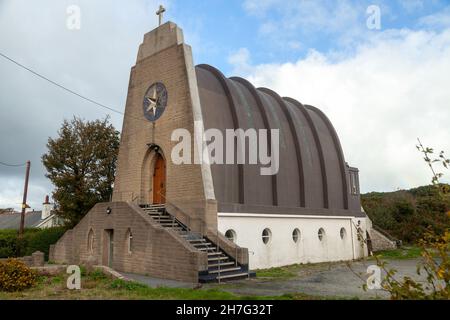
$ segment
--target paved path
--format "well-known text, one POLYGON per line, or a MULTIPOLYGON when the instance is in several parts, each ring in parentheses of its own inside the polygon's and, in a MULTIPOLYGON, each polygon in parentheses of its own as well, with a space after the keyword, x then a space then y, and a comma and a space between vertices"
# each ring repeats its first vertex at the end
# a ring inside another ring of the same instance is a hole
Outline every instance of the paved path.
MULTIPOLYGON (((247 280, 243 280, 218 284, 206 284, 201 287, 206 289, 211 288, 215 288, 241 295, 250 296, 275 296, 290 293, 302 293, 315 296, 322 296, 334 298, 385 299, 390 297, 387 293, 381 290, 373 290, 365 291, 362 289, 363 281, 358 276, 365 278, 367 277, 366 272, 368 266, 372 264, 377 264, 373 261, 359 261, 350 263, 351 270, 345 262, 335 263, 327 263, 299 266, 296 270, 297 276, 287 279, 267 279, 259 277, 247 280)), ((196 284, 153 278, 146 276, 126 273, 122 273, 126 278, 154 287, 193 288, 197 286, 196 284)), ((388 269, 393 268, 398 270, 396 277, 398 279, 408 276, 416 280, 424 282, 426 277, 416 275, 416 267, 419 259, 412 259, 410 260, 388 260, 388 269)))

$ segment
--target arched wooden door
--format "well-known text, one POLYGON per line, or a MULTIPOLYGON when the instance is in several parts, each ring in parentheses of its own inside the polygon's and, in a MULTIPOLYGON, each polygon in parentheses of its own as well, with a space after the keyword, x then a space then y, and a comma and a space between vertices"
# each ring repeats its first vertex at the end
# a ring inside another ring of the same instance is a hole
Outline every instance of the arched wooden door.
POLYGON ((164 158, 158 153, 156 156, 153 178, 153 204, 161 204, 165 203, 166 177, 166 166, 164 158))

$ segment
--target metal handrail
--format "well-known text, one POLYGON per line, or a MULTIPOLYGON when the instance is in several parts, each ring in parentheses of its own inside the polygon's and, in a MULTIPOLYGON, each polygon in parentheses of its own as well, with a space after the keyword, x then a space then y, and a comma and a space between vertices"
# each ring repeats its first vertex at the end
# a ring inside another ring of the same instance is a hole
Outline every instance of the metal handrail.
MULTIPOLYGON (((168 213, 172 218, 172 226, 173 228, 176 221, 181 228, 190 234, 194 235, 198 234, 202 239, 208 236, 202 232, 199 233, 193 232, 190 226, 191 222, 191 218, 189 214, 188 214, 182 209, 178 206, 172 202, 168 200, 166 196, 159 191, 159 195, 164 199, 165 203, 170 205, 174 207, 174 208, 182 213, 187 217, 188 221, 188 226, 176 218, 176 216, 168 213)), ((219 283, 221 282, 220 277, 221 275, 222 261, 221 257, 217 256, 218 277, 217 278, 219 283)), ((220 243, 219 231, 217 228, 216 233, 216 253, 221 252, 220 243)), ((234 258, 235 262, 235 266, 238 267, 238 247, 236 244, 235 251, 235 256, 234 258)), ((209 252, 206 242, 204 242, 202 246, 199 247, 206 249, 207 256, 209 252)), ((200 218, 196 218, 204 224, 206 224, 204 220, 200 218)), ((247 270, 248 278, 250 278, 250 270, 247 270)), ((200 229, 203 230, 203 227, 200 229)))
MULTIPOLYGON (((160 196, 164 198, 165 202, 173 206, 178 210, 184 214, 188 219, 188 224, 190 224, 191 217, 183 210, 175 204, 168 200, 165 195, 160 192, 158 192, 160 196)), ((186 227, 186 231, 191 232, 193 232, 192 231, 189 225, 185 225, 186 227)), ((177 219, 176 218, 174 215, 171 215, 173 218, 177 220, 180 224, 184 225, 182 222, 177 219)))
MULTIPOLYGON (((221 272, 221 260, 219 256, 218 259, 218 275, 217 280, 218 278, 218 283, 221 283, 221 276, 220 278, 221 272)), ((217 228, 216 240, 217 244, 217 253, 219 253, 220 246, 219 245, 219 232, 217 228)))

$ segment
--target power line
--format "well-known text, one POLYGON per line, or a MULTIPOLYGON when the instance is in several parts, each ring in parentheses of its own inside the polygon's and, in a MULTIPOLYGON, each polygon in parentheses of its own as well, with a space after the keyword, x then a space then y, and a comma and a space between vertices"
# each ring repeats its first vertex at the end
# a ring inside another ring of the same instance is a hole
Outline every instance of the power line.
POLYGON ((119 114, 124 115, 124 113, 113 108, 107 106, 94 100, 82 95, 48 78, 29 68, 20 63, 6 55, 0 52, 0 56, 8 60, 23 69, 48 82, 78 97, 87 101, 100 107, 119 114))
POLYGON ((0 165, 6 166, 9 167, 22 167, 26 165, 26 163, 20 164, 11 164, 5 163, 0 161, 0 165))

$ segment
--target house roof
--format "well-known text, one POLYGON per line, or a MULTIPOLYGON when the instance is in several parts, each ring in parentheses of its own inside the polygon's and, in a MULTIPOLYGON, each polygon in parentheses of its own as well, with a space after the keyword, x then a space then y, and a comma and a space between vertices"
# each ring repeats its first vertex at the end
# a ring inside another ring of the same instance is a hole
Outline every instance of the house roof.
MULTIPOLYGON (((8 213, 0 214, 0 229, 13 229, 18 230, 20 225, 21 216, 21 212, 14 212, 12 213, 8 213)), ((25 228, 32 228, 37 226, 41 221, 42 211, 33 211, 31 212, 27 212, 25 216, 25 228)))

